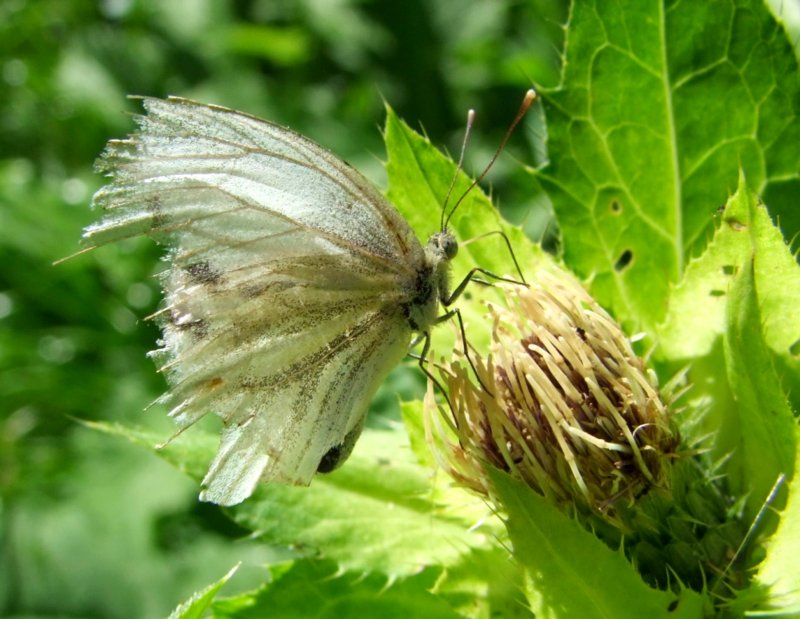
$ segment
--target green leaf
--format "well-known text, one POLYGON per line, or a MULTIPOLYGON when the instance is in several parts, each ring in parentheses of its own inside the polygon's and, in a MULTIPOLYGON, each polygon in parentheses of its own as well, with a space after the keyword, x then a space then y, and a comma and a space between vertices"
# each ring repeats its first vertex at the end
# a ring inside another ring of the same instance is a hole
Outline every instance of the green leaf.
POLYGON ((574 2, 569 23, 562 86, 545 92, 550 161, 537 175, 551 199, 563 233, 565 262, 590 282, 594 296, 624 322, 650 331, 665 316, 668 288, 682 273, 685 260, 703 246, 712 230, 714 212, 736 186, 739 167, 744 169, 753 187, 773 203, 788 238, 800 229, 800 217, 794 196, 800 193, 796 146, 800 141, 800 102, 797 63, 784 31, 759 0, 693 2, 651 0, 623 0, 613 3, 574 2))
POLYGON ((255 592, 215 602, 213 616, 217 619, 253 619, 267 617, 271 619, 307 618, 324 619, 360 619, 365 617, 404 618, 408 617, 454 619, 462 616, 455 613, 445 600, 429 591, 435 582, 436 570, 426 570, 414 576, 389 582, 385 576, 344 572, 331 562, 319 561, 300 561, 272 569, 273 582, 255 592))
POLYGON ((202 479, 219 441, 218 437, 210 432, 205 432, 198 428, 192 428, 196 431, 182 433, 179 437, 167 441, 165 436, 149 429, 116 423, 82 421, 86 426, 105 433, 122 437, 133 443, 151 450, 183 472, 197 480, 202 479))
POLYGON ((408 435, 411 449, 418 462, 422 465, 432 468, 436 468, 436 461, 426 438, 425 433, 423 420, 424 413, 421 401, 409 401, 401 403, 401 412, 404 426, 408 435))
MULTIPOLYGON (((432 145, 429 140, 415 132, 392 111, 388 106, 384 137, 389 158, 385 166, 390 184, 385 194, 414 229, 423 244, 434 233, 440 231, 442 210, 451 183, 456 173, 456 164, 432 145)), ((526 238, 521 229, 505 222, 487 196, 477 186, 464 199, 449 224, 463 246, 455 263, 456 271, 465 273, 472 266, 480 266, 497 274, 515 276, 515 269, 511 254, 500 235, 495 234, 464 246, 464 242, 488 233, 504 232, 512 245, 517 260, 523 267, 543 258, 542 252, 526 238)), ((448 213, 473 181, 462 170, 458 176, 448 204, 448 213)))
MULTIPOLYGON (((388 156, 386 167, 389 185, 386 195, 406 219, 424 244, 433 233, 440 231, 444 201, 457 170, 455 163, 435 148, 429 141, 412 130, 387 106, 387 117, 384 135, 388 156)), ((538 265, 553 262, 538 246, 531 243, 520 228, 504 221, 495 207, 479 187, 475 187, 464 199, 447 226, 460 242, 459 254, 453 261, 452 287, 458 285, 473 267, 480 267, 496 274, 518 280, 512 254, 499 232, 504 233, 524 274, 529 273, 538 265)), ((493 289, 474 284, 469 287, 455 305, 461 310, 470 343, 480 349, 489 341, 489 326, 482 317, 486 310, 481 301, 497 298, 493 289)), ((433 332, 433 351, 450 351, 459 337, 452 328, 440 328, 433 332)), ((448 213, 472 183, 463 171, 458 173, 448 206, 448 213)))
POLYGON ((463 616, 473 619, 530 619, 532 615, 528 607, 524 594, 523 574, 515 562, 510 560, 508 550, 503 546, 498 545, 491 549, 479 549, 464 557, 461 564, 447 569, 432 591, 447 600, 453 608, 463 616))
MULTIPOLYGON (((740 187, 736 194, 730 198, 720 219, 722 223, 717 229, 713 238, 701 256, 691 261, 686 268, 683 278, 671 293, 668 313, 664 322, 659 328, 659 355, 671 360, 683 361, 708 354, 716 342, 725 332, 729 289, 735 275, 752 256, 752 246, 745 227, 749 224, 749 208, 750 194, 746 187, 740 187)), ((770 218, 764 211, 763 216, 770 218)))
POLYGON ((677 599, 673 593, 652 589, 645 584, 621 551, 612 551, 592 534, 525 485, 496 470, 491 470, 490 475, 497 498, 508 514, 507 527, 517 561, 524 567, 531 582, 527 597, 535 615, 561 619, 590 617, 616 619, 648 617, 683 618, 703 616, 704 598, 686 589, 677 599))
POLYGON ((719 455, 731 458, 728 463, 732 488, 741 493, 751 493, 746 516, 753 518, 779 476, 791 473, 795 446, 791 411, 785 396, 791 392, 797 399, 800 386, 800 368, 793 349, 800 336, 800 325, 795 316, 800 300, 800 269, 764 207, 747 187, 743 175, 736 193, 730 198, 721 216, 721 223, 705 252, 688 266, 683 281, 673 290, 668 316, 660 331, 660 355, 673 360, 693 360, 693 379, 715 392, 712 410, 716 412, 719 431, 714 447, 719 455), (727 386, 718 381, 720 369, 719 360, 724 360, 728 374, 727 386), (714 343, 724 335, 724 357, 718 355, 714 343), (701 357, 715 359, 707 364, 701 357))
POLYGON ((431 471, 416 464, 404 433, 399 428, 394 431, 366 429, 347 464, 331 474, 317 477, 309 487, 293 487, 281 485, 261 486, 253 498, 233 510, 237 523, 255 531, 272 544, 292 544, 302 549, 306 547, 338 562, 343 570, 379 572, 393 577, 412 574, 429 565, 452 565, 473 547, 484 547, 490 541, 481 530, 468 531, 474 523, 455 510, 441 510, 431 497, 430 488, 431 471))
POLYGON ((724 342, 728 381, 736 403, 735 410, 723 420, 722 436, 729 436, 727 445, 715 444, 716 449, 725 449, 731 456, 725 468, 734 493, 748 496, 746 514, 749 519, 755 518, 780 476, 792 477, 797 444, 795 440, 796 424, 764 340, 754 270, 755 254, 752 261, 743 268, 734 280, 728 307, 728 327, 724 342))
MULTIPOLYGON (((489 546, 495 532, 491 528, 471 530, 476 521, 472 509, 464 513, 452 508, 442 509, 431 495, 430 470, 416 463, 404 432, 399 426, 391 430, 366 429, 346 465, 331 474, 317 476, 308 488, 277 484, 261 485, 250 499, 229 511, 239 525, 258 534, 260 540, 271 545, 290 546, 303 553, 320 555, 338 562, 342 569, 360 572, 377 572, 393 577, 411 574, 431 565, 456 565, 472 548, 489 546)), ((203 477, 218 440, 215 435, 196 428, 172 441, 156 452, 199 480, 203 477)), ((90 424, 98 429, 120 435, 152 449, 164 439, 150 432, 109 424, 90 424)))
POLYGON ((218 581, 199 591, 194 594, 187 600, 181 604, 169 615, 169 619, 199 619, 204 616, 204 613, 209 607, 219 591, 235 573, 240 565, 236 565, 218 581))
MULTIPOLYGON (((775 533, 767 543, 767 553, 764 560, 759 566, 755 579, 768 593, 768 610, 781 616, 800 615, 800 479, 797 474, 800 469, 800 450, 798 450, 794 466, 795 474, 793 479, 787 482, 789 499, 786 506, 780 513, 780 522, 775 533)), ((795 442, 800 445, 800 432, 795 431, 795 442)))
POLYGON ((795 350, 800 340, 800 321, 795 319, 796 308, 800 306, 800 270, 780 231, 772 222, 766 208, 748 188, 742 175, 736 193, 728 200, 713 238, 702 255, 689 263, 682 280, 672 292, 667 317, 659 329, 660 356, 677 361, 683 361, 707 355, 726 329, 726 318, 730 287, 735 276, 749 266, 752 258, 759 308, 762 317, 765 343, 771 350, 781 371, 785 391, 794 394, 796 404, 800 402, 800 358, 795 350))

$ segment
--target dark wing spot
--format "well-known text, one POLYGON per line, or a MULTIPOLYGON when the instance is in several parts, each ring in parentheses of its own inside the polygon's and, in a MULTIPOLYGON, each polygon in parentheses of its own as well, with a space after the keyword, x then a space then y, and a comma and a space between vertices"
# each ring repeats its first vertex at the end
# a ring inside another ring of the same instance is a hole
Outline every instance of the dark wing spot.
POLYGON ((351 453, 357 440, 361 433, 361 427, 360 425, 346 435, 342 443, 329 449, 321 459, 316 472, 323 473, 327 473, 333 471, 344 463, 351 453))
POLYGON ((343 445, 338 445, 328 450, 322 458, 317 468, 317 473, 327 473, 332 471, 337 468, 341 460, 341 452, 343 445))
POLYGON ((222 277, 220 273, 212 269, 207 261, 203 261, 197 263, 191 264, 186 267, 186 272, 195 283, 210 284, 215 284, 221 281, 222 277))
POLYGON ((203 387, 209 391, 217 389, 223 385, 224 381, 221 377, 214 377, 214 378, 207 380, 203 386, 203 387))

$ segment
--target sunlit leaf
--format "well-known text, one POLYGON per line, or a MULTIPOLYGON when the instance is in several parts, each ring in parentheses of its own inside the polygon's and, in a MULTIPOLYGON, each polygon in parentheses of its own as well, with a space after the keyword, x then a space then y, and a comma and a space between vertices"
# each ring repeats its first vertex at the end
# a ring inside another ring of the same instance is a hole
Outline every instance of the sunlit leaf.
POLYGON ((703 599, 696 593, 686 590, 680 596, 648 587, 621 551, 612 551, 589 532, 523 484, 498 471, 492 470, 490 474, 499 500, 508 512, 508 529, 516 559, 526 571, 530 584, 528 600, 535 615, 560 619, 592 617, 614 619, 630 617, 703 618, 703 599))
POLYGON ((669 285, 677 281, 689 256, 704 246, 713 228, 713 213, 736 187, 739 168, 743 168, 753 189, 764 195, 790 239, 800 227, 794 200, 789 195, 798 191, 796 146, 800 139, 800 82, 790 42, 761 1, 698 3, 627 0, 615 3, 575 2, 570 19, 562 86, 545 92, 549 164, 536 173, 553 203, 563 233, 564 257, 568 264, 589 281, 596 297, 626 323, 651 330, 664 316, 669 285))

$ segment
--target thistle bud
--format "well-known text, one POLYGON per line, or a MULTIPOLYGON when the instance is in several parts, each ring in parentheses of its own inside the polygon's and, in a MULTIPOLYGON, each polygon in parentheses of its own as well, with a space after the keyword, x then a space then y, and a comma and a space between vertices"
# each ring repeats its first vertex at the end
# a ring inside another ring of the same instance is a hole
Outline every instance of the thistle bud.
POLYGON ((619 500, 632 501, 651 488, 669 486, 669 461, 678 446, 678 436, 670 421, 668 412, 639 357, 617 323, 568 274, 555 274, 542 270, 530 286, 502 285, 505 304, 488 306, 493 328, 489 357, 483 357, 472 349, 467 360, 462 351, 440 367, 440 377, 449 405, 437 406, 431 391, 426 401, 427 431, 442 464, 458 482, 480 492, 489 494, 489 482, 484 470, 487 464, 504 470, 560 505, 576 505, 614 521, 614 506, 619 500))

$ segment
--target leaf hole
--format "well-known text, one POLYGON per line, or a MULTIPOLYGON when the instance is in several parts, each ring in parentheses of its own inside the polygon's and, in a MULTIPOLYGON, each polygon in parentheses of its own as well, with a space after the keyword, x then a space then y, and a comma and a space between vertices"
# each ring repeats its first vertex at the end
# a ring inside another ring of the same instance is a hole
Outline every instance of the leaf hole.
POLYGON ((737 219, 733 218, 728 218, 724 221, 735 231, 742 231, 747 229, 746 225, 737 219))
POLYGON ((737 271, 737 267, 734 265, 723 265, 722 267, 722 271, 724 275, 726 275, 730 276, 735 275, 737 271))
POLYGON ((222 278, 221 274, 212 268, 208 261, 201 261, 187 265, 185 269, 193 282, 200 284, 216 284, 220 282, 222 278))
POLYGON ((633 252, 629 249, 625 249, 617 260, 614 266, 614 269, 619 272, 627 268, 631 263, 633 259, 633 252))
POLYGON ((672 600, 667 607, 667 612, 670 613, 674 613, 677 609, 678 611, 678 600, 672 600))
POLYGON ((622 212, 622 206, 618 199, 613 199, 610 203, 609 207, 612 214, 616 215, 620 215, 622 212))
POLYGON ((679 604, 679 600, 674 600, 668 605, 667 610, 669 612, 673 612, 678 609, 679 604))

